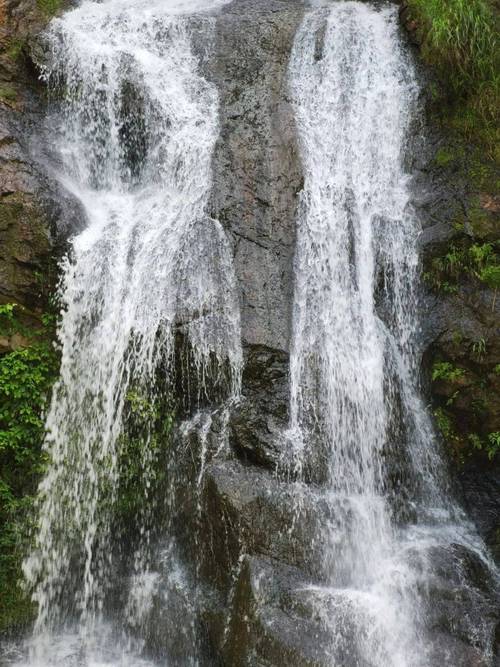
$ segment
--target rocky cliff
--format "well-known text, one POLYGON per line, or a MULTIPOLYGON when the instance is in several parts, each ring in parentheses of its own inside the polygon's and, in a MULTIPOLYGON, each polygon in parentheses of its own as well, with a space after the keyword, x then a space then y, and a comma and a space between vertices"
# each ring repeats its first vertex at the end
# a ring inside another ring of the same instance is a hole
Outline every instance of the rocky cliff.
MULTIPOLYGON (((206 554, 200 568, 214 587, 214 604, 205 610, 205 625, 214 652, 223 656, 224 664, 320 666, 327 663, 327 641, 320 619, 313 618, 307 594, 296 593, 312 576, 313 551, 322 546, 311 542, 315 521, 322 521, 321 507, 315 507, 314 484, 304 492, 302 529, 289 540, 287 529, 293 522, 290 484, 276 476, 282 432, 288 421, 288 376, 297 196, 303 182, 286 76, 291 45, 305 8, 300 0, 234 0, 217 15, 213 50, 206 73, 220 91, 221 131, 214 159, 212 210, 230 236, 239 288, 245 361, 241 402, 231 415, 229 425, 230 454, 226 460, 208 462, 202 489, 205 527, 197 546, 206 554)), ((414 198, 424 229, 421 240, 425 285, 422 296, 423 376, 458 489, 484 537, 498 554, 500 534, 496 523, 500 508, 498 457, 493 440, 500 429, 498 320, 500 304, 494 283, 485 278, 484 269, 493 265, 499 234, 496 166, 478 147, 447 126, 431 73, 421 70, 428 91, 423 93, 424 126, 414 129, 414 198)), ((83 224, 79 208, 42 165, 50 149, 50 136, 44 128, 45 93, 32 59, 36 57, 36 35, 48 20, 47 4, 17 0, 0 2, 1 33, 0 80, 0 303, 17 303, 24 307, 29 324, 36 326, 57 281, 57 263, 69 234, 83 224)), ((481 663, 474 650, 455 639, 456 667, 481 663)), ((4 353, 23 345, 21 339, 5 336, 0 341, 4 353)), ((410 39, 418 43, 413 18, 403 10, 402 23, 410 30, 410 39)))

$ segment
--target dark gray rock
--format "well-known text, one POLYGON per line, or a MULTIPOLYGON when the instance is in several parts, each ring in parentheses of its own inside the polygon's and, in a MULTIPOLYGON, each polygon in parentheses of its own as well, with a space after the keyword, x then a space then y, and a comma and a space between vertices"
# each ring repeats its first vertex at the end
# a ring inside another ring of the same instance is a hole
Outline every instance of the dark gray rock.
POLYGON ((330 642, 328 634, 320 622, 294 613, 285 601, 310 583, 299 570, 281 565, 266 559, 246 557, 242 560, 233 598, 233 610, 228 623, 225 643, 223 649, 224 665, 243 667, 286 665, 290 667, 326 667, 332 663, 328 647, 330 642))
POLYGON ((294 36, 303 12, 303 5, 299 1, 271 0, 264 2, 256 0, 238 0, 224 7, 217 19, 214 57, 211 74, 220 92, 221 102, 221 132, 214 159, 213 205, 216 216, 230 233, 234 244, 235 268, 240 287, 243 342, 287 351, 289 344, 293 285, 292 268, 294 251, 296 195, 301 187, 302 178, 293 115, 287 92, 287 67, 294 36))
POLYGON ((253 466, 246 466, 236 461, 213 462, 206 470, 203 504, 206 513, 207 533, 205 537, 207 558, 204 567, 210 579, 220 590, 227 592, 231 585, 232 572, 242 553, 270 557, 287 564, 299 567, 312 574, 322 547, 318 540, 319 528, 325 516, 326 509, 320 498, 313 489, 280 481, 273 476, 253 466), (300 516, 297 512, 296 501, 300 492, 302 499, 300 516))
POLYGON ((244 397, 231 413, 230 428, 231 445, 238 456, 242 459, 273 470, 277 467, 283 448, 283 433, 288 421, 288 403, 289 399, 288 374, 288 355, 283 352, 256 345, 246 347, 243 379, 244 397))
POLYGON ((468 514, 473 520, 479 532, 489 547, 495 559, 500 563, 500 469, 492 467, 487 468, 470 466, 459 474, 459 478, 464 494, 466 507, 468 514))

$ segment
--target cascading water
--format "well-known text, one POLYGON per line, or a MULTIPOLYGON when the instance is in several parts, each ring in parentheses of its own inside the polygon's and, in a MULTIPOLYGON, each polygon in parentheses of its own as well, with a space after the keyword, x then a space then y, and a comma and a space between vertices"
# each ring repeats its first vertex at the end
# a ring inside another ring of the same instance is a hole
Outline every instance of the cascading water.
MULTIPOLYGON (((239 320, 230 251, 221 225, 206 212, 211 183, 211 159, 218 132, 218 98, 214 87, 203 78, 191 41, 192 14, 197 12, 196 30, 210 32, 211 19, 202 13, 224 3, 163 0, 111 0, 101 3, 86 1, 78 8, 53 21, 46 35, 50 58, 44 75, 55 99, 51 121, 62 166, 59 177, 84 205, 87 227, 73 240, 62 283, 63 316, 59 334, 62 356, 60 375, 48 414, 46 450, 50 463, 39 493, 39 526, 35 548, 23 567, 38 606, 32 661, 48 664, 111 664, 96 639, 106 604, 111 572, 116 580, 114 513, 120 479, 124 415, 130 392, 141 410, 155 403, 158 374, 168 383, 174 371, 176 340, 182 337, 199 396, 226 383, 225 396, 238 394, 241 359, 239 320), (53 633, 75 632, 77 649, 57 648, 53 633)), ((144 595, 155 583, 148 561, 149 532, 147 516, 142 516, 134 572, 141 582, 141 591, 133 587, 126 614, 140 613, 144 595)), ((141 481, 146 509, 154 474, 152 433, 141 434, 141 481)), ((141 659, 120 655, 119 664, 142 665, 141 659)))
POLYGON ((372 7, 356 2, 338 2, 309 11, 296 38, 290 65, 290 87, 296 115, 305 179, 298 219, 293 347, 291 358, 290 468, 296 473, 327 468, 322 480, 330 516, 322 565, 326 587, 315 590, 317 612, 332 632, 332 664, 386 667, 422 667, 437 663, 455 665, 453 657, 439 650, 438 624, 432 619, 429 589, 436 586, 439 557, 460 571, 466 604, 454 610, 455 622, 463 636, 479 648, 487 665, 491 659, 493 625, 488 618, 481 619, 480 593, 468 579, 456 554, 465 551, 496 576, 481 544, 457 507, 447 497, 446 483, 429 420, 418 394, 417 298, 419 225, 410 205, 409 179, 404 166, 405 141, 416 102, 417 85, 411 62, 405 56, 398 38, 397 11, 393 6, 372 7))

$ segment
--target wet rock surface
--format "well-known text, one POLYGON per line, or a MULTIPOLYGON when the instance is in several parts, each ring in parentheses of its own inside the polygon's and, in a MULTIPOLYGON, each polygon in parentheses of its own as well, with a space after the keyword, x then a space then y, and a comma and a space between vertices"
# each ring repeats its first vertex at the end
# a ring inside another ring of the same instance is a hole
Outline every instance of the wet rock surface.
POLYGON ((287 88, 287 67, 293 39, 304 9, 299 1, 271 0, 265 3, 258 0, 238 0, 224 7, 217 18, 214 56, 211 75, 219 90, 221 106, 221 131, 214 158, 213 204, 216 216, 230 233, 234 243, 235 268, 241 291, 242 336, 245 343, 286 351, 289 345, 293 283, 292 271, 295 235, 295 213, 302 177, 294 121, 287 88))
POLYGON ((204 493, 204 505, 209 509, 207 516, 210 532, 208 552, 217 554, 215 561, 226 575, 242 553, 273 558, 277 561, 302 568, 304 572, 319 575, 311 570, 317 562, 322 545, 316 541, 320 526, 325 520, 326 507, 320 497, 312 489, 280 481, 273 476, 252 466, 248 466, 236 461, 213 462, 207 469, 204 493), (296 513, 295 501, 300 495, 302 507, 300 520, 296 513))
POLYGON ((328 650, 329 638, 319 621, 299 615, 291 602, 297 592, 310 584, 301 571, 266 559, 250 557, 245 557, 242 562, 235 589, 233 601, 234 609, 229 622, 229 639, 224 648, 225 664, 248 666, 288 665, 292 667, 325 667, 331 663, 331 657, 328 650))
POLYGON ((50 136, 41 132, 46 107, 45 92, 38 80, 38 73, 32 57, 32 48, 38 34, 46 25, 49 17, 35 0, 4 0, 0 6, 0 301, 18 303, 27 309, 29 317, 36 319, 46 305, 48 297, 57 282, 57 261, 65 248, 65 240, 82 222, 81 211, 74 199, 49 175, 43 163, 43 155, 50 144, 50 136), (37 144, 33 143, 36 132, 37 144))
POLYGON ((247 461, 272 470, 276 470, 283 452, 284 434, 288 419, 288 355, 282 351, 270 349, 266 347, 253 345, 245 349, 245 364, 243 376, 244 396, 237 407, 231 412, 230 429, 231 443, 238 457, 247 461))

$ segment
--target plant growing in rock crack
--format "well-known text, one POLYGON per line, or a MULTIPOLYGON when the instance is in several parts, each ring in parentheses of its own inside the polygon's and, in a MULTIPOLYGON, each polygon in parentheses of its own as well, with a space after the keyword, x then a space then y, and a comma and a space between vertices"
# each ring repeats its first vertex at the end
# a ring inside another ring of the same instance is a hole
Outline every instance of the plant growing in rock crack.
POLYGON ((457 293, 460 280, 469 279, 476 280, 494 290, 492 309, 495 307, 497 292, 500 285, 500 260, 493 243, 476 243, 469 245, 467 240, 463 240, 461 247, 456 243, 452 243, 444 255, 434 258, 431 263, 430 269, 424 273, 424 279, 434 289, 448 293, 457 293))
POLYGON ((465 369, 454 366, 451 362, 437 362, 433 365, 432 372, 432 381, 445 380, 451 382, 455 382, 465 376, 465 369))
POLYGON ((488 437, 487 453, 490 460, 492 460, 500 451, 500 432, 497 431, 489 434, 488 437))
POLYGON ((437 427, 444 439, 449 441, 457 439, 456 435, 454 431, 452 421, 449 415, 442 408, 438 408, 434 411, 434 415, 436 422, 437 427))
POLYGON ((472 347, 472 354, 480 361, 482 360, 486 353, 487 348, 485 338, 480 338, 473 342, 472 347))

